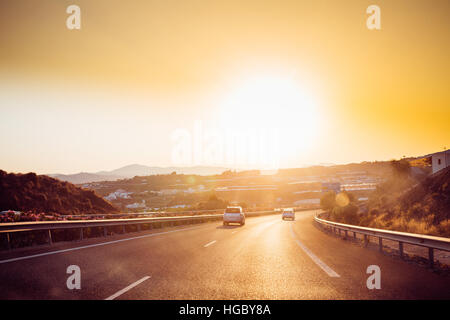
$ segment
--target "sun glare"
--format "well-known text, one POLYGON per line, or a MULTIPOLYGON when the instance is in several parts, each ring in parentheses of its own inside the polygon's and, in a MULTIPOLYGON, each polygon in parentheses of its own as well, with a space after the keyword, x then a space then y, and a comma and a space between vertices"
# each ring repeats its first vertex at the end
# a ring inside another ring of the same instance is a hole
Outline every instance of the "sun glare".
POLYGON ((310 127, 314 124, 315 120, 316 107, 312 98, 292 79, 287 77, 261 76, 247 79, 238 83, 235 87, 226 97, 222 106, 222 119, 228 123, 236 123, 248 125, 269 125, 282 128, 287 124, 301 123, 305 126, 310 127))
POLYGON ((318 130, 319 118, 316 102, 312 95, 292 77, 268 75, 247 78, 236 83, 225 97, 221 106, 221 121, 225 127, 238 127, 262 129, 276 128, 280 134, 280 150, 305 150, 314 140, 315 135, 318 130))

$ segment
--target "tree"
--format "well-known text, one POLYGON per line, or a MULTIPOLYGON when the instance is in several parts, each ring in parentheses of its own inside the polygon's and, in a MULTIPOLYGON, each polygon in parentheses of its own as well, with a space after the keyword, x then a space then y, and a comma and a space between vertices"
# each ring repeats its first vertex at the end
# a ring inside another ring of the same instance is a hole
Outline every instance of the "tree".
POLYGON ((343 207, 341 207, 337 206, 331 210, 331 214, 330 216, 331 220, 348 224, 357 224, 359 223, 358 214, 358 207, 354 204, 351 203, 343 207))
POLYGON ((402 160, 392 160, 391 163, 390 162, 393 172, 394 176, 399 177, 409 177, 411 173, 411 167, 410 162, 404 159, 400 159, 402 160))
POLYGON ((209 197, 208 200, 209 201, 217 201, 218 199, 217 195, 213 192, 212 192, 209 197))
POLYGON ((326 193, 321 197, 320 204, 323 210, 331 210, 335 207, 336 203, 336 199, 335 201, 336 195, 334 191, 331 191, 326 193))

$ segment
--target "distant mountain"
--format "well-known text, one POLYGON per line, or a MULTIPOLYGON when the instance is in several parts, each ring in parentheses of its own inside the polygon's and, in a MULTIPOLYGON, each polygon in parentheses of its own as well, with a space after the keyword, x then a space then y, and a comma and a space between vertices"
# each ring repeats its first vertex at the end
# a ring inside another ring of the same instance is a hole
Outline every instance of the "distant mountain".
POLYGON ((103 171, 92 173, 81 172, 81 173, 65 175, 66 174, 49 174, 48 176, 64 181, 70 182, 76 184, 80 184, 92 182, 107 181, 115 181, 121 179, 132 178, 136 176, 145 176, 161 174, 169 174, 173 172, 180 174, 186 174, 209 175, 220 174, 229 169, 222 167, 196 166, 190 167, 153 167, 137 164, 134 164, 126 166, 110 171, 103 171))
POLYGON ((48 176, 55 178, 59 180, 69 182, 75 184, 81 184, 89 182, 112 181, 122 179, 127 177, 123 176, 104 174, 86 173, 82 172, 82 173, 68 175, 60 174, 49 174, 48 176))
POLYGON ((125 166, 108 172, 107 171, 97 172, 100 174, 115 175, 124 177, 129 178, 131 178, 135 176, 145 176, 150 175, 155 173, 152 172, 161 168, 156 168, 143 165, 136 164, 132 164, 132 165, 125 166))
POLYGON ((97 195, 94 191, 82 189, 70 183, 61 181, 44 175, 36 175, 35 173, 19 174, 7 173, 4 171, 0 170, 0 211, 5 210, 31 211, 36 212, 67 214, 93 214, 114 213, 118 210, 108 202, 97 195))

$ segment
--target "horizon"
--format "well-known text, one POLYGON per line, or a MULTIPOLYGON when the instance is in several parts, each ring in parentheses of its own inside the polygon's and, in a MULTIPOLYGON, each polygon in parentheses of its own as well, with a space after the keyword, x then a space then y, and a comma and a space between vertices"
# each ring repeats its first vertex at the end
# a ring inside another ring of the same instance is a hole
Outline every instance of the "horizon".
POLYGON ((280 170, 297 169, 321 166, 323 167, 342 166, 353 164, 381 162, 386 162, 394 160, 400 160, 404 158, 418 158, 435 153, 437 153, 450 150, 446 148, 439 151, 424 153, 417 155, 406 155, 399 158, 390 158, 382 160, 379 159, 371 160, 354 161, 342 163, 326 163, 308 164, 291 167, 280 167, 276 169, 257 169, 249 167, 248 168, 242 167, 230 167, 210 165, 175 166, 167 166, 147 165, 138 163, 134 163, 110 169, 104 169, 93 171, 81 171, 64 173, 60 172, 48 172, 26 171, 22 172, 5 170, 4 168, 0 168, 2 170, 8 173, 22 174, 31 173, 35 173, 39 175, 64 175, 89 174, 96 174, 100 175, 104 174, 108 174, 113 171, 135 166, 139 166, 151 168, 166 169, 174 169, 213 168, 236 171, 237 172, 251 171, 256 170, 261 172, 261 173, 280 170))

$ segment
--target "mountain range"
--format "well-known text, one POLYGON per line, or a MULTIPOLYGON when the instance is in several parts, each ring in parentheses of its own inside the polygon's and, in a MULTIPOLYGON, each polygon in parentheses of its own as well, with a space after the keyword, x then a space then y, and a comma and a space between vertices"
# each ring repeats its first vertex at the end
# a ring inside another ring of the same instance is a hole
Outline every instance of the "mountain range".
POLYGON ((220 174, 229 169, 224 167, 199 166, 187 167, 154 167, 136 164, 126 166, 110 171, 101 171, 93 173, 86 172, 82 172, 74 174, 48 174, 48 176, 64 181, 70 182, 76 184, 80 184, 92 182, 107 181, 114 181, 122 179, 132 178, 136 176, 145 176, 161 174, 169 174, 175 171, 178 174, 186 174, 209 175, 220 174))

